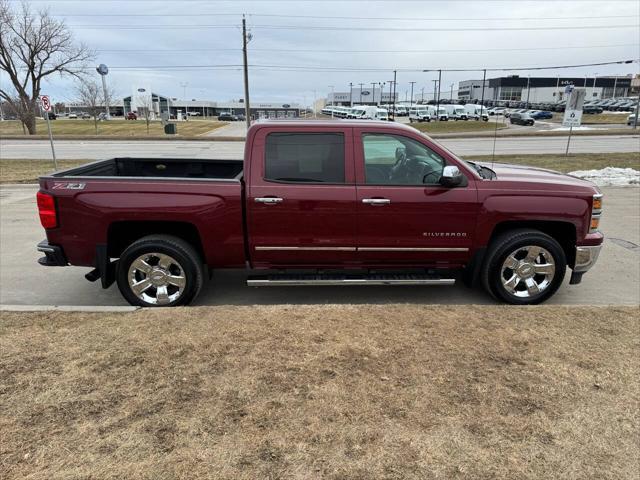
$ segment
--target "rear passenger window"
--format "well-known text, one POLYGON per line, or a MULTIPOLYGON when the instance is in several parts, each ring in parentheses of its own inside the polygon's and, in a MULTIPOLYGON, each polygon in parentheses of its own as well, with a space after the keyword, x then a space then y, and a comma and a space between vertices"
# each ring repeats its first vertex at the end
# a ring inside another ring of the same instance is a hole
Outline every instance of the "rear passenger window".
POLYGON ((340 133, 271 133, 266 138, 265 179, 269 180, 285 182, 332 183, 345 183, 345 176, 344 135, 340 133))

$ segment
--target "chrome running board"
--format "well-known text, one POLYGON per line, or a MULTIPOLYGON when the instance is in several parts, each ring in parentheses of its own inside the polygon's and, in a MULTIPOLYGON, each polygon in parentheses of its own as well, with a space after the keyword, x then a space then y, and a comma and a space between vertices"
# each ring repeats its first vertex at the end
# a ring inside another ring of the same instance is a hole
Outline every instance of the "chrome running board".
POLYGON ((377 285, 436 285, 445 286, 452 285, 456 282, 454 278, 443 278, 435 276, 410 274, 402 275, 382 275, 378 274, 366 275, 274 275, 250 277, 247 280, 247 285, 255 287, 264 286, 348 286, 377 285))

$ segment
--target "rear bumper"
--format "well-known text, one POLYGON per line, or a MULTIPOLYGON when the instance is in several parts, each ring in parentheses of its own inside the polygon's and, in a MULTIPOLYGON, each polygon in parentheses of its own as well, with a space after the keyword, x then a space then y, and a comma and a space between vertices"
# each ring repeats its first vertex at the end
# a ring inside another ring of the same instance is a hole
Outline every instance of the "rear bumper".
POLYGON ((45 256, 38 259, 38 264, 45 266, 67 266, 68 264, 67 260, 62 247, 54 245, 50 245, 47 240, 44 240, 37 245, 37 250, 45 254, 45 256))

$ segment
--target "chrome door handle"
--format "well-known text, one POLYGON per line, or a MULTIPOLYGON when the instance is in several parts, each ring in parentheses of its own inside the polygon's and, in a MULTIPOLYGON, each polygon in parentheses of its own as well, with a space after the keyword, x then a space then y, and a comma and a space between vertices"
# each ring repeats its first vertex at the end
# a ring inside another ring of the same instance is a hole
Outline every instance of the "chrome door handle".
POLYGON ((366 204, 370 204, 375 206, 378 205, 383 205, 390 204, 391 200, 384 198, 364 198, 366 199, 362 199, 362 203, 366 204))
POLYGON ((258 203, 271 204, 277 204, 282 202, 284 198, 274 197, 257 197, 253 200, 258 203))

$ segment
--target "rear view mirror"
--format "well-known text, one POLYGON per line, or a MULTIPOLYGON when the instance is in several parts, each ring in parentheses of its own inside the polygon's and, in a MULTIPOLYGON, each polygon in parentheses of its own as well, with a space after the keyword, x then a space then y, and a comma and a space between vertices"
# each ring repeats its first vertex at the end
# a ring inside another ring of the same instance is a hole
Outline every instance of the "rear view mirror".
POLYGON ((448 165, 444 167, 440 180, 440 184, 446 187, 455 187, 461 185, 463 182, 464 177, 457 166, 448 165))

